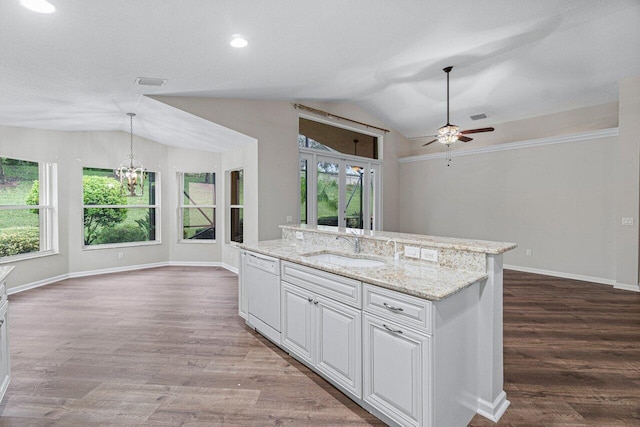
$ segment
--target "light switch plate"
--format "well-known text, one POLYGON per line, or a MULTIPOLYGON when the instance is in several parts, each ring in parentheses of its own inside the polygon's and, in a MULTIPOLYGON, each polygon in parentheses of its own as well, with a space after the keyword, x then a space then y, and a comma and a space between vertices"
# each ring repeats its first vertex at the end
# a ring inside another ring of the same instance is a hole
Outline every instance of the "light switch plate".
POLYGON ((421 248, 420 253, 420 258, 427 261, 436 262, 438 261, 438 251, 434 249, 421 248))
POLYGON ((634 218, 632 217, 623 217, 621 223, 624 226, 633 226, 634 224, 634 218))
POLYGON ((420 247, 404 246, 404 256, 408 258, 414 258, 419 259, 420 257, 420 247))

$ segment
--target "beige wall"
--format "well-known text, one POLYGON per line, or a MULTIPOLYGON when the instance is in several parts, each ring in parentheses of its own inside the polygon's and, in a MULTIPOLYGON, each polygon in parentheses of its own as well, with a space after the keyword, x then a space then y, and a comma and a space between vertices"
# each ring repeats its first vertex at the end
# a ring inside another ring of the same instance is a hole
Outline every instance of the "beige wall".
POLYGON ((609 281, 615 279, 616 240, 615 181, 617 136, 599 139, 458 157, 454 157, 448 168, 444 159, 437 159, 401 164, 401 231, 426 234, 516 242, 519 248, 505 254, 505 264, 571 274, 609 281), (526 256, 526 249, 531 249, 532 255, 526 256))
POLYGON ((617 230, 617 286, 637 288, 640 281, 638 264, 640 253, 638 246, 639 237, 640 191, 640 76, 620 81, 619 87, 620 117, 620 129, 616 172, 617 210, 616 226, 617 230), (622 217, 633 218, 634 222, 633 226, 621 226, 622 217))
MULTIPOLYGON (((297 146, 298 124, 299 113, 290 102, 280 101, 156 96, 154 99, 250 136, 257 140, 259 183, 258 181, 259 240, 265 240, 279 238, 281 234, 278 226, 286 223, 287 216, 298 217, 298 153, 297 146)), ((400 133, 392 131, 383 135, 383 229, 392 231, 397 230, 399 217, 398 202, 398 168, 397 157, 409 154, 409 143, 400 133)), ((305 105, 376 126, 386 128, 384 124, 360 108, 350 104, 309 102, 305 105)), ((342 125, 351 126, 349 122, 337 122, 342 125)), ((355 126, 353 128, 366 130, 366 128, 355 126)))
POLYGON ((178 149, 135 137, 135 153, 148 169, 160 173, 161 220, 162 242, 156 245, 87 250, 82 248, 82 167, 112 168, 127 157, 129 150, 129 138, 126 132, 65 132, 9 127, 0 127, 0 155, 36 161, 57 163, 58 169, 59 254, 8 263, 16 267, 9 279, 9 288, 24 285, 72 273, 174 261, 183 262, 221 262, 220 242, 213 244, 178 244, 177 217, 178 189, 176 183, 176 172, 221 171, 221 155, 216 153, 178 149), (124 253, 124 259, 118 259, 118 252, 124 253))

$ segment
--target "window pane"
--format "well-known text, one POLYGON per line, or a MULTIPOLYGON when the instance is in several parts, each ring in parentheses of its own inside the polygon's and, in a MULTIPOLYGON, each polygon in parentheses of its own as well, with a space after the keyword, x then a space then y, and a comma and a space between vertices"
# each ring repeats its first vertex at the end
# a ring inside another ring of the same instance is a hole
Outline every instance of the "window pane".
POLYGON ((370 196, 369 200, 370 200, 369 206, 370 220, 370 229, 375 230, 376 220, 375 222, 376 216, 375 210, 376 202, 376 183, 375 179, 376 177, 375 173, 375 169, 370 169, 370 196))
POLYGON ((183 239, 196 240, 215 240, 215 208, 183 208, 183 239))
POLYGON ((93 245, 135 242, 155 240, 156 208, 84 208, 84 237, 85 245, 93 245))
POLYGON ((308 209, 307 194, 307 160, 301 159, 300 162, 300 224, 307 224, 308 209))
POLYGON ((40 251, 40 237, 39 216, 38 209, 30 210, 4 210, 0 211, 0 257, 16 255, 40 251))
POLYGON ((339 167, 337 163, 319 161, 317 164, 317 193, 318 225, 338 226, 338 210, 339 190, 338 186, 339 178, 339 167))
POLYGON ((84 205, 120 205, 124 204, 133 205, 155 205, 156 195, 155 196, 156 180, 155 172, 147 172, 144 184, 143 194, 140 196, 127 196, 128 192, 121 190, 120 182, 116 177, 114 170, 110 169, 90 168, 83 168, 83 177, 84 205))
POLYGON ((185 173, 183 176, 184 185, 183 190, 183 205, 215 205, 215 173, 185 173))
POLYGON ((362 189, 363 183, 363 174, 364 168, 360 166, 354 166, 346 165, 345 171, 346 177, 346 198, 345 215, 346 227, 364 229, 363 216, 363 193, 362 189))
POLYGON ((243 241, 243 208, 231 208, 231 241, 242 243, 243 241))
POLYGON ((37 189, 37 184, 33 184, 39 179, 38 163, 8 158, 4 157, 0 157, 0 205, 16 205, 39 204, 37 189))
POLYGON ((230 174, 230 200, 230 205, 244 205, 243 182, 243 169, 238 171, 232 171, 230 174))

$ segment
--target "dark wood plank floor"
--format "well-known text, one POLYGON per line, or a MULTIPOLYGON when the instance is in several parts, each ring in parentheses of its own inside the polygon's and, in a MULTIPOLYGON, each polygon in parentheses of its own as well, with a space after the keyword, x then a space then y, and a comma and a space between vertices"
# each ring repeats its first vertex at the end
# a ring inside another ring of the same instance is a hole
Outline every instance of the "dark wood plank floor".
MULTIPOLYGON (((245 326, 237 314, 236 276, 220 268, 170 267, 69 280, 10 296, 10 329, 13 381, 0 407, 0 426, 99 426, 146 425, 150 426, 375 425, 382 424, 312 372, 245 326)), ((512 404, 497 426, 586 426, 640 425, 640 294, 614 290, 606 286, 530 274, 505 271, 505 389, 512 404)), ((471 426, 496 426, 476 415, 471 426)))

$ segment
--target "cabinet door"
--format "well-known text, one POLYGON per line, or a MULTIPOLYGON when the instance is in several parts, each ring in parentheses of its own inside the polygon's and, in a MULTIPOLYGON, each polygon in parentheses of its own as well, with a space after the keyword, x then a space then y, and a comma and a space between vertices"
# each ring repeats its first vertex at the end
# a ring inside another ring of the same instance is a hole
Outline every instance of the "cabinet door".
POLYGON ((361 311, 323 297, 317 297, 314 302, 316 313, 315 325, 316 339, 316 369, 344 388, 349 393, 358 398, 362 398, 361 325, 361 311))
POLYGON ((312 365, 313 362, 313 331, 312 327, 313 317, 313 295, 307 291, 300 288, 283 282, 282 285, 282 316, 281 323, 282 329, 281 334, 283 346, 298 357, 312 365))
POLYGON ((429 426, 431 417, 424 414, 430 412, 429 379, 430 342, 428 336, 419 334, 407 328, 365 313, 363 333, 364 400, 402 425, 413 426, 429 426))
POLYGON ((10 381, 10 358, 8 336, 8 303, 6 300, 0 309, 0 385, 0 401, 5 393, 10 381))

